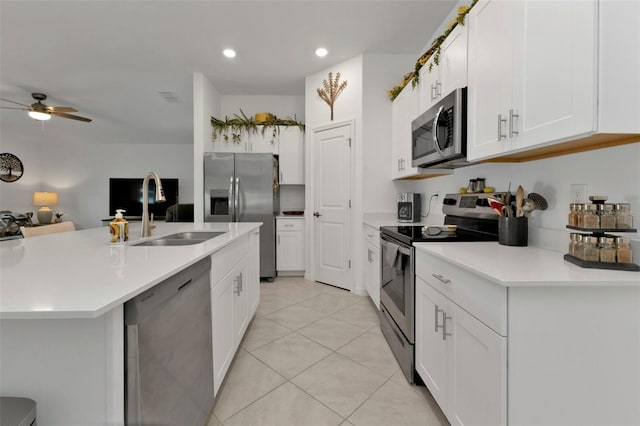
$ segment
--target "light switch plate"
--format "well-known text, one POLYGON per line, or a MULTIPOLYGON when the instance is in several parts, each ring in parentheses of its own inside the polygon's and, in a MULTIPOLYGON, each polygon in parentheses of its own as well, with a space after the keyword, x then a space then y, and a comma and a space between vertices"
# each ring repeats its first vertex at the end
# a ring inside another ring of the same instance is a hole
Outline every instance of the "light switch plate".
POLYGON ((587 193, 587 188, 588 188, 587 184, 570 184, 570 203, 586 203, 588 198, 587 193))

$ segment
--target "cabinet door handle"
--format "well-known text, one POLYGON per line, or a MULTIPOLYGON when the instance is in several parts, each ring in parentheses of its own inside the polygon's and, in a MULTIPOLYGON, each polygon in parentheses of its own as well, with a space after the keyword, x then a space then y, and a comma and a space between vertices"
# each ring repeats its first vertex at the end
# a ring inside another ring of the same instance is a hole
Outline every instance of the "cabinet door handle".
POLYGON ((278 240, 278 245, 280 245, 280 235, 278 235, 277 242, 278 240))
POLYGON ((283 179, 283 174, 284 173, 280 172, 280 180, 282 183, 283 179))
POLYGON ((240 292, 244 291, 243 290, 243 273, 240 273, 239 278, 240 292))
POLYGON ((451 317, 446 315, 445 311, 443 310, 442 309, 443 316, 442 335, 443 340, 446 340, 446 336, 451 336, 451 333, 447 333, 446 328, 447 320, 449 320, 453 318, 451 317))
POLYGON ((444 311, 440 309, 438 305, 435 305, 435 319, 434 323, 435 325, 434 332, 437 333, 439 328, 443 326, 439 325, 439 313, 442 312, 443 312, 444 315, 444 311))
POLYGON ((441 89, 442 85, 441 84, 437 79, 436 84, 436 97, 440 97, 442 94, 441 89))
POLYGON ((295 225, 291 224, 285 224, 284 227, 292 227, 295 225))
POLYGON ((432 83, 430 86, 430 100, 433 101, 434 101, 436 97, 435 94, 435 87, 432 83))
POLYGON ((234 280, 235 285, 234 294, 238 295, 239 297, 240 293, 240 277, 238 274, 234 280))
POLYGON ((520 133, 518 131, 514 130, 514 118, 519 118, 519 114, 515 114, 513 109, 509 109, 509 138, 513 138, 515 136, 513 135, 517 135, 520 133))
POLYGON ((505 124, 507 120, 506 118, 503 119, 501 114, 498 114, 498 141, 501 141, 502 139, 508 137, 504 134, 502 134, 502 125, 503 121, 505 124))
POLYGON ((436 274, 432 274, 432 276, 440 281, 445 284, 451 284, 451 280, 447 279, 448 278, 443 277, 443 275, 436 274))

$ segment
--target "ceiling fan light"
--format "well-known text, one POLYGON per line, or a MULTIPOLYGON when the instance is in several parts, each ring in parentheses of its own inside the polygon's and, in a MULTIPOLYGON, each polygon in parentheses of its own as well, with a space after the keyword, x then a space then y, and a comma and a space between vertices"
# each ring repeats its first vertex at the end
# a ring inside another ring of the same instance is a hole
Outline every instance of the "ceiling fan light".
POLYGON ((51 115, 47 113, 36 111, 29 111, 28 114, 31 118, 36 119, 34 120, 45 121, 51 119, 51 115))

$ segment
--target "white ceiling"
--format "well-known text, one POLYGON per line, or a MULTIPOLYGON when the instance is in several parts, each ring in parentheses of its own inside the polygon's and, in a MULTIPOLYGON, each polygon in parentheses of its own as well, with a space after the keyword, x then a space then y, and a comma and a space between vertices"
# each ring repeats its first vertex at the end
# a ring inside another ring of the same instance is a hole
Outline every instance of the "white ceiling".
POLYGON ((55 117, 42 125, 20 111, 0 109, 2 137, 64 138, 71 141, 109 143, 192 143, 192 72, 202 72, 223 95, 304 95, 304 77, 363 53, 409 53, 418 56, 430 37, 456 4, 458 0, 384 1, 343 0, 339 1, 293 0, 287 1, 196 1, 176 0, 116 1, 0 0, 0 97, 31 105, 31 92, 42 92, 48 94, 47 105, 72 106, 79 110, 78 115, 93 118, 92 124, 55 117), (159 95, 159 91, 169 91, 177 96, 179 102, 169 103, 159 95), (233 47, 239 54, 232 60, 222 57, 221 50, 233 47), (326 58, 317 58, 313 52, 320 45, 330 50, 326 58))

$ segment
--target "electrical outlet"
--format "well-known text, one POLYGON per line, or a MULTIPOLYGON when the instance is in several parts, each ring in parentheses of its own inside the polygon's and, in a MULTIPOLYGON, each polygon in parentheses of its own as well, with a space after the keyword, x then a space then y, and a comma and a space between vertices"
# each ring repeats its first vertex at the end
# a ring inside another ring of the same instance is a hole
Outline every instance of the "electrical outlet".
POLYGON ((586 203, 588 198, 587 193, 587 184, 570 184, 570 203, 586 203))

